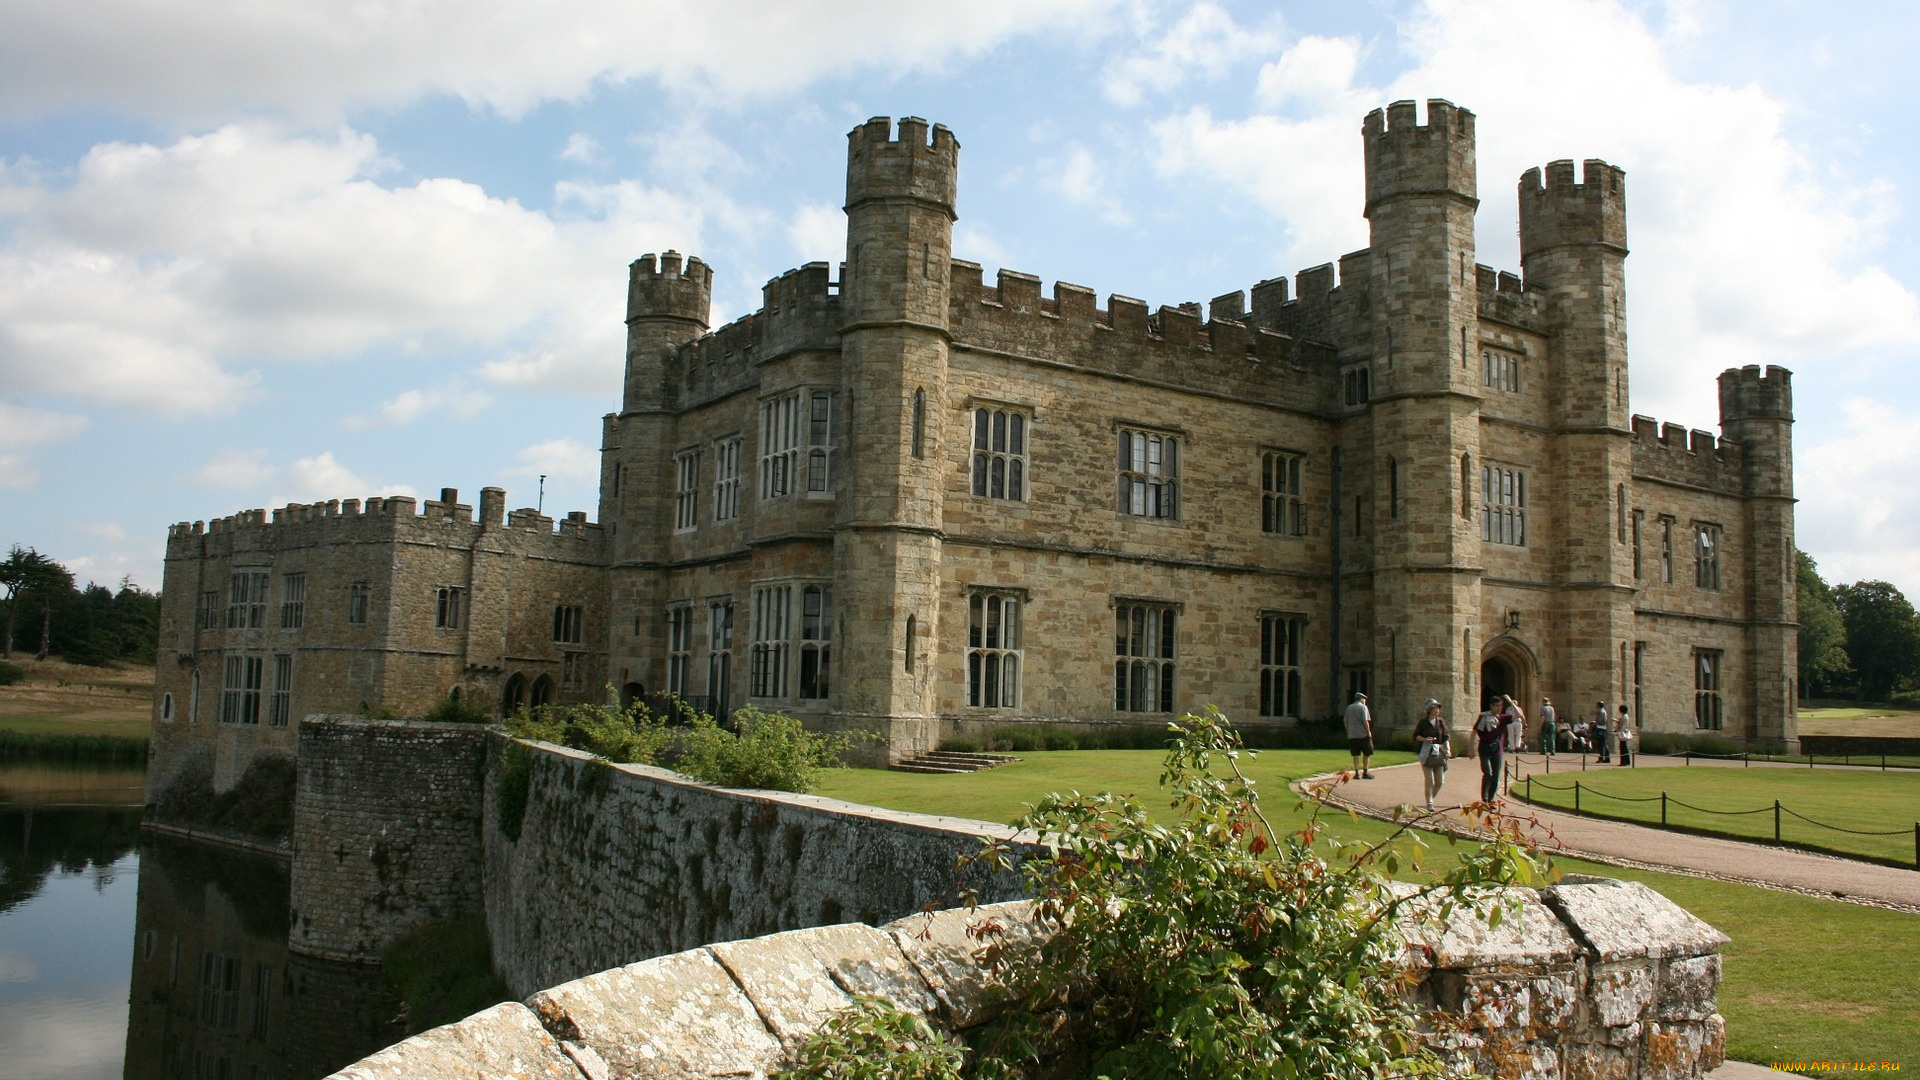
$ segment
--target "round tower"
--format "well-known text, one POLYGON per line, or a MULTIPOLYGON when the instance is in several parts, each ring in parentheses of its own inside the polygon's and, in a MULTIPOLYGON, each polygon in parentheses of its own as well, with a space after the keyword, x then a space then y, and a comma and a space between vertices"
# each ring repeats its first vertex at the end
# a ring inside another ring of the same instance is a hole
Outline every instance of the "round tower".
POLYGON ((850 131, 846 199, 848 260, 842 286, 843 399, 849 402, 849 489, 843 489, 835 535, 836 588, 844 617, 843 655, 864 658, 859 665, 845 665, 836 689, 840 710, 851 723, 884 731, 893 756, 910 756, 935 747, 938 725, 932 706, 928 641, 937 641, 943 511, 943 429, 947 411, 948 312, 958 143, 946 127, 907 116, 895 125, 879 116, 850 131))
POLYGON ((1414 702, 1433 694, 1448 701, 1450 716, 1471 716, 1478 671, 1476 628, 1480 612, 1479 543, 1472 488, 1479 475, 1478 277, 1474 257, 1474 222, 1477 206, 1474 114, 1443 100, 1428 101, 1426 124, 1419 123, 1414 101, 1400 101, 1368 114, 1363 124, 1370 245, 1367 266, 1373 400, 1362 430, 1371 437, 1371 467, 1361 474, 1373 492, 1370 527, 1374 579, 1373 612, 1356 612, 1363 639, 1370 631, 1375 705, 1383 728, 1411 724, 1414 702))

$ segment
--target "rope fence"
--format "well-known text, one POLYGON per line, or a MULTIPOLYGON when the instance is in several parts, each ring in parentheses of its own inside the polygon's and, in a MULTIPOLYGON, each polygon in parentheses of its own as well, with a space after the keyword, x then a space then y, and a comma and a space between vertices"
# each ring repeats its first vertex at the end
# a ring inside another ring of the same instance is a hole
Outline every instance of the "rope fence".
MULTIPOLYGON (((1773 840, 1782 843, 1782 824, 1783 814, 1813 826, 1844 834, 1867 837, 1904 836, 1908 830, 1900 829, 1878 831, 1853 829, 1822 822, 1786 807, 1777 799, 1770 805, 1747 810, 1719 810, 1696 806, 1673 797, 1663 789, 1657 796, 1637 797, 1622 796, 1585 787, 1579 779, 1568 785, 1557 785, 1538 780, 1530 774, 1523 779, 1526 800, 1532 803, 1535 784, 1547 791, 1572 792, 1574 813, 1591 813, 1582 807, 1583 796, 1598 797, 1622 803, 1651 803, 1657 801, 1660 805, 1660 826, 1669 826, 1669 806, 1677 807, 1703 814, 1730 817, 1741 817, 1772 812, 1773 818, 1773 840)), ((1914 866, 1920 870, 1920 822, 1915 822, 1912 829, 1914 841, 1914 866)))

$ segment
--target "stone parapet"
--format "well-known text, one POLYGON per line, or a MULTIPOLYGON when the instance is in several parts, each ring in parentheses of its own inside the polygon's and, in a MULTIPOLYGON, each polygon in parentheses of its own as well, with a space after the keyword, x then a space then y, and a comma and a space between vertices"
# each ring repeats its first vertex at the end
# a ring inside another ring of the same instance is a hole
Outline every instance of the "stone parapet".
MULTIPOLYGON (((407 1040, 334 1075, 353 1080, 403 1080, 455 1074, 678 1078, 768 1075, 784 1065, 807 1035, 858 993, 883 998, 946 1030, 963 1031, 991 1019, 1005 1007, 1004 990, 986 976, 976 954, 989 923, 1005 930, 1004 947, 1032 948, 1037 937, 1030 903, 1013 902, 906 917, 877 928, 858 924, 820 927, 694 949, 592 974, 407 1040)), ((1492 900, 1515 905, 1513 916, 1492 927, 1471 914, 1457 914, 1445 929, 1408 931, 1413 1000, 1429 1009, 1428 1039, 1459 1068, 1506 1080, 1680 1080, 1705 1074, 1723 1061, 1724 1025, 1714 1005, 1724 936, 1643 885, 1595 878, 1571 878, 1548 890, 1513 890, 1492 900)))

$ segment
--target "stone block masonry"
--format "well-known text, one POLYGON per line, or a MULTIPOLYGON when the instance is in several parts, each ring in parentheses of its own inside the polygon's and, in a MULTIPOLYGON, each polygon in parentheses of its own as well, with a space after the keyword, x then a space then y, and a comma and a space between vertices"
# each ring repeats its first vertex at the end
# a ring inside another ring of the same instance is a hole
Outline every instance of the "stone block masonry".
POLYGON ((429 921, 480 912, 482 901, 481 799, 488 731, 478 726, 315 716, 300 725, 293 835, 290 947, 295 951, 332 959, 375 962, 385 947, 407 931, 429 921))
POLYGON ((486 807, 486 909, 496 968, 516 994, 624 964, 717 941, 851 921, 878 923, 957 902, 963 885, 990 901, 1020 895, 1017 875, 958 874, 956 859, 980 851, 983 837, 1016 838, 1012 830, 979 822, 900 813, 813 796, 716 788, 660 768, 599 763, 582 753, 544 744, 531 746, 525 808, 517 840, 502 830, 499 813, 502 755, 511 743, 502 736, 493 746, 486 807))
MULTIPOLYGON (((882 997, 948 1031, 963 1031, 997 1016, 1005 1000, 976 959, 980 929, 991 921, 1006 930, 1009 949, 1031 948, 1039 932, 1025 901, 904 918, 879 928, 845 925, 790 932, 685 951, 588 975, 402 1042, 334 1075, 355 1080, 407 1080, 459 1073, 576 1078, 766 1076, 790 1061, 794 1048, 856 993, 882 997)), ((1507 1080, 1686 1080, 1716 1068, 1723 1060, 1724 1024, 1714 1005, 1724 936, 1641 884, 1582 877, 1545 890, 1514 890, 1493 899, 1517 905, 1517 915, 1494 928, 1465 913, 1444 928, 1408 932, 1414 1004, 1430 1011, 1427 1039, 1456 1069, 1507 1080)))

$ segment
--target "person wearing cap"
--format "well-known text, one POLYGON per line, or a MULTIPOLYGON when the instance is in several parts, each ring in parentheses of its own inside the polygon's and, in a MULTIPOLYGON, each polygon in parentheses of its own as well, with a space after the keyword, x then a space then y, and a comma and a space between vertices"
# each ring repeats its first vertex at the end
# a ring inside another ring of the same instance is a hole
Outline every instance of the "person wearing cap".
POLYGON ((1451 755, 1450 733, 1444 719, 1440 702, 1430 698, 1425 704, 1423 717, 1416 725, 1414 734, 1424 781, 1425 809, 1433 811, 1435 798, 1440 792, 1451 755))
POLYGON ((1557 713, 1550 699, 1544 696, 1541 700, 1540 718, 1541 724, 1540 733, 1542 753, 1552 757, 1557 751, 1557 713))
POLYGON ((1370 712, 1367 703, 1367 695, 1362 692, 1355 692, 1352 703, 1345 709, 1344 722, 1350 753, 1353 758, 1353 767, 1359 778, 1365 780, 1373 779, 1370 772, 1370 757, 1373 751, 1373 741, 1370 712))

